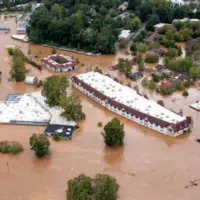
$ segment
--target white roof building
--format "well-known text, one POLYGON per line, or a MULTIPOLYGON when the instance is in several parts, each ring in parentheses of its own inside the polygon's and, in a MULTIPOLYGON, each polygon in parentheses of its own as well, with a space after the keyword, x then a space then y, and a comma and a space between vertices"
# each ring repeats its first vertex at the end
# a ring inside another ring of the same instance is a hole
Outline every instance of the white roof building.
POLYGON ((116 82, 111 78, 95 72, 89 72, 77 76, 79 79, 90 85, 97 90, 107 96, 127 106, 132 107, 139 110, 144 113, 149 114, 157 118, 161 118, 170 123, 178 122, 183 120, 186 118, 179 115, 178 115, 162 106, 158 105, 155 101, 147 99, 140 95, 138 95, 136 91, 127 86, 121 85, 120 83, 116 82))
POLYGON ((192 19, 188 18, 185 18, 181 19, 174 19, 173 22, 178 21, 185 22, 189 21, 190 22, 199 22, 200 20, 198 19, 192 19))
POLYGON ((159 23, 155 25, 154 24, 154 28, 158 28, 156 29, 161 28, 164 26, 168 24, 165 23, 159 23))
POLYGON ((198 111, 200 111, 200 101, 197 101, 197 102, 189 106, 192 108, 198 111))
POLYGON ((128 30, 122 30, 119 36, 117 37, 120 39, 128 39, 130 37, 131 33, 130 32, 132 31, 128 30))
POLYGON ((16 122, 19 124, 37 124, 41 123, 41 125, 48 124, 67 125, 74 126, 77 124, 73 121, 68 121, 66 120, 62 117, 60 115, 63 111, 64 110, 58 107, 49 107, 45 102, 45 98, 42 96, 40 91, 33 93, 29 94, 17 95, 8 95, 8 97, 6 101, 0 103, 0 123, 11 123, 16 122))
POLYGON ((140 95, 133 89, 127 86, 122 85, 111 78, 107 76, 101 74, 97 72, 89 72, 72 77, 72 82, 74 87, 75 87, 108 109, 129 119, 143 125, 155 130, 173 137, 175 137, 189 130, 190 121, 189 117, 184 117, 160 105, 156 101, 148 99, 140 95))

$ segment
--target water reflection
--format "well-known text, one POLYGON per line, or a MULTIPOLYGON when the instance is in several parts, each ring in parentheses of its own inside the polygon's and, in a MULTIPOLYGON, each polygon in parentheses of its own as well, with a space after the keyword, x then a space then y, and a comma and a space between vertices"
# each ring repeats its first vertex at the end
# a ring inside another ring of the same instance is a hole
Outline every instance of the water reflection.
POLYGON ((103 157, 106 164, 113 165, 119 164, 123 162, 124 158, 124 152, 125 146, 123 145, 119 147, 111 147, 105 146, 103 151, 104 157, 103 157))

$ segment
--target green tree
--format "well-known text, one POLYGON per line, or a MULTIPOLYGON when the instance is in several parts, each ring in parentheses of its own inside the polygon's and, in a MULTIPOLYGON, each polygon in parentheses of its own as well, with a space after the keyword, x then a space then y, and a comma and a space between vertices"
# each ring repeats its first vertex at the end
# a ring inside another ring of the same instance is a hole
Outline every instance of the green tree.
POLYGON ((193 58, 197 67, 200 67, 200 50, 197 50, 193 52, 193 58))
POLYGON ((145 68, 144 66, 144 62, 143 61, 139 63, 138 66, 138 70, 141 72, 143 72, 145 68))
POLYGON ((128 9, 133 10, 141 3, 141 0, 129 0, 128 3, 128 9))
POLYGON ((124 129, 124 125, 116 118, 114 118, 104 126, 104 132, 105 130, 104 136, 104 140, 107 145, 114 146, 118 146, 122 144, 123 144, 123 142, 125 134, 124 129))
POLYGON ((190 69, 189 73, 193 80, 195 80, 200 79, 200 68, 193 67, 191 68, 190 69))
POLYGON ((27 72, 25 65, 25 63, 22 57, 20 56, 14 56, 14 57, 11 63, 11 68, 10 73, 12 78, 15 79, 16 82, 19 82, 24 81, 26 72, 27 72))
POLYGON ((189 94, 185 89, 182 94, 182 96, 188 96, 189 94))
POLYGON ((61 113, 61 116, 67 119, 68 120, 72 120, 77 121, 85 119, 85 115, 82 110, 82 108, 81 101, 79 97, 73 94, 68 97, 64 96, 61 96, 60 99, 59 104, 64 110, 65 111, 61 113))
POLYGON ((73 179, 68 181, 67 198, 67 200, 89 200, 92 193, 92 179, 90 177, 86 176, 83 174, 82 174, 77 177, 73 179))
POLYGON ((88 176, 82 174, 77 177, 68 181, 68 185, 66 197, 67 197, 67 200, 91 200, 89 199, 98 200, 116 200, 117 198, 117 193, 119 189, 119 186, 115 178, 111 176, 104 174, 97 174, 93 179, 88 176))
POLYGON ((95 200, 116 200, 117 198, 117 193, 119 189, 119 186, 115 178, 105 174, 98 174, 94 177, 93 181, 93 185, 92 183, 94 193, 93 196, 95 200))
POLYGON ((34 150, 35 151, 35 155, 38 157, 42 157, 48 154, 48 150, 50 145, 50 143, 47 137, 43 134, 36 134, 34 133, 30 138, 29 140, 31 148, 31 150, 34 150))
POLYGON ((56 19, 62 20, 63 16, 63 10, 61 6, 58 4, 57 3, 53 4, 53 6, 51 8, 51 13, 56 17, 58 18, 56 19))
POLYGON ((69 84, 67 78, 65 76, 53 75, 53 76, 46 78, 45 82, 44 80, 43 93, 44 97, 45 95, 46 100, 45 100, 47 104, 51 107, 53 106, 57 106, 59 105, 60 97, 64 95, 66 95, 66 90, 69 84))
POLYGON ((154 25, 158 24, 160 21, 159 16, 155 14, 154 14, 150 16, 146 23, 146 29, 149 31, 154 31, 154 25))
POLYGON ((157 63, 159 61, 159 57, 155 54, 147 54, 145 58, 145 62, 148 63, 157 63))
POLYGON ((167 54, 165 55, 167 56, 171 59, 177 57, 178 55, 178 50, 175 48, 170 47, 168 50, 167 54))
POLYGON ((152 78, 149 82, 148 88, 151 90, 154 90, 156 86, 152 78))
POLYGON ((148 50, 148 46, 146 44, 142 43, 137 43, 136 46, 137 51, 140 53, 144 53, 148 50))
POLYGON ((6 153, 17 154, 23 151, 23 147, 22 146, 19 142, 15 141, 0 141, 0 152, 2 153, 6 153))

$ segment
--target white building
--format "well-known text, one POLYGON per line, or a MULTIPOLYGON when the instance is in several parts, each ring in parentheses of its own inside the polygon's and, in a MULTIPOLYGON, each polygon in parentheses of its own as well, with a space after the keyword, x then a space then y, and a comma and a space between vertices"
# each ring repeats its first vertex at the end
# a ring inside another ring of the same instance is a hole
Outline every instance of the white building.
POLYGON ((197 102, 189 106, 192 108, 198 111, 200 111, 200 101, 197 101, 197 102))
POLYGON ((126 39, 128 39, 131 35, 131 31, 129 30, 122 30, 119 36, 118 37, 119 40, 126 39))
POLYGON ((41 64, 46 67, 56 72, 65 72, 75 70, 77 67, 77 65, 75 61, 72 57, 63 55, 64 54, 53 54, 55 55, 50 55, 42 59, 41 64))
POLYGON ((45 99, 41 94, 40 90, 39 92, 35 92, 30 94, 14 95, 8 95, 6 101, 2 102, 0 102, 0 123, 15 124, 20 124, 41 125, 45 125, 52 124, 50 125, 70 126, 74 126, 77 124, 73 121, 68 121, 59 115, 64 111, 59 107, 50 107, 46 104, 45 99))
POLYGON ((83 74, 72 77, 72 82, 74 87, 75 87, 108 109, 133 121, 142 125, 150 128, 162 133, 170 136, 175 137, 189 130, 190 124, 190 119, 187 117, 183 117, 171 111, 160 105, 156 102, 152 100, 149 100, 137 94, 136 91, 126 86, 121 85, 120 83, 116 82, 111 78, 96 72, 89 72, 84 74, 83 74))
POLYGON ((198 23, 200 20, 198 19, 182 18, 184 19, 174 19, 173 22, 179 21, 182 22, 188 22, 186 21, 191 22, 198 23))

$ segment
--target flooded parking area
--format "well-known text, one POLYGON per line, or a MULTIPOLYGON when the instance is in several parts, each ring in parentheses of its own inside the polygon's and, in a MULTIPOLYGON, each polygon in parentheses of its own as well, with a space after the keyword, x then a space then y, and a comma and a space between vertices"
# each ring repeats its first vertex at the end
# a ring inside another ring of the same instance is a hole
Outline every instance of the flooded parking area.
MULTIPOLYGON (((45 126, 4 125, 0 123, 0 140, 15 140, 20 142, 24 147, 24 152, 16 156, 0 154, 0 200, 66 200, 65 194, 68 180, 82 173, 93 176, 97 173, 107 173, 116 177, 120 185, 119 200, 186 200, 190 199, 195 200, 200 198, 200 186, 185 188, 191 180, 200 178, 199 168, 200 164, 200 144, 195 141, 200 135, 200 113, 188 107, 193 103, 200 99, 200 92, 195 88, 188 89, 189 95, 186 99, 179 93, 164 97, 154 92, 148 91, 141 87, 141 81, 133 82, 117 71, 111 71, 106 67, 116 64, 119 57, 132 57, 129 55, 124 55, 124 52, 118 52, 117 55, 92 57, 59 50, 57 52, 78 58, 81 64, 84 63, 84 66, 80 66, 78 70, 66 74, 68 77, 87 71, 90 66, 100 66, 103 71, 118 79, 125 84, 131 83, 134 87, 137 83, 141 92, 147 94, 149 98, 156 100, 163 100, 166 107, 170 108, 177 112, 183 109, 183 115, 192 116, 193 122, 191 132, 183 135, 177 138, 170 138, 119 116, 106 109, 75 89, 70 87, 68 92, 73 92, 81 97, 84 111, 86 115, 86 120, 77 124, 81 127, 74 134, 72 140, 57 142, 51 140, 51 151, 50 155, 42 159, 38 159, 30 149, 29 142, 29 137, 34 133, 43 133, 45 126), (125 125, 125 144, 118 148, 109 148, 104 145, 101 133, 104 130, 96 125, 100 120, 104 125, 114 117, 118 117, 125 125), (176 101, 171 101, 175 95, 176 101)), ((2 79, 0 85, 0 101, 4 101, 8 94, 20 94, 34 92, 42 89, 37 89, 33 86, 27 85, 23 83, 15 83, 9 80, 9 74, 11 57, 6 52, 5 45, 19 45, 25 54, 30 50, 37 61, 51 53, 51 49, 46 47, 21 42, 11 39, 11 34, 15 33, 16 25, 13 18, 9 18, 4 22, 11 30, 8 34, 0 33, 0 71, 2 71, 2 79)), ((55 73, 45 68, 41 71, 28 65, 29 73, 36 76, 42 80, 55 73)))

